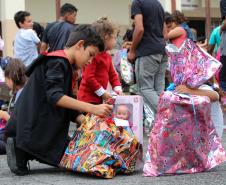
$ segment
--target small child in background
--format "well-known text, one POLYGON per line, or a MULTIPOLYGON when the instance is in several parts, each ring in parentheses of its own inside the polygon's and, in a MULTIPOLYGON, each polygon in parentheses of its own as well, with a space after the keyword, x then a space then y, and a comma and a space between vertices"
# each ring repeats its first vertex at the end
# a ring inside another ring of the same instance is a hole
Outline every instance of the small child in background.
POLYGON ((115 116, 116 118, 124 120, 128 120, 130 128, 134 127, 133 126, 133 124, 130 120, 129 122, 130 117, 130 113, 129 108, 125 105, 122 104, 122 105, 117 106, 115 116))
POLYGON ((220 138, 222 138, 223 132, 223 124, 224 126, 223 119, 223 115, 219 100, 220 98, 218 93, 210 86, 206 84, 204 84, 199 87, 200 88, 194 89, 190 88, 184 85, 180 85, 175 88, 177 89, 175 89, 177 93, 182 93, 194 95, 205 96, 209 97, 211 102, 211 113, 210 111, 211 118, 213 122, 217 133, 220 138))
POLYGON ((78 95, 78 99, 81 101, 87 102, 95 104, 99 104, 103 102, 108 100, 112 96, 106 91, 109 81, 114 92, 118 94, 122 94, 122 90, 119 78, 113 66, 112 59, 111 55, 106 52, 114 48, 116 41, 116 28, 108 19, 103 17, 99 19, 99 20, 92 24, 93 29, 99 34, 104 42, 105 46, 105 51, 99 54, 93 59, 92 63, 83 68, 82 75, 82 80, 79 88, 78 95))
POLYGON ((5 70, 5 82, 8 87, 9 87, 13 94, 13 96, 10 102, 10 104, 8 110, 9 111, 6 111, 0 110, 0 154, 5 154, 6 152, 5 146, 6 144, 4 140, 5 130, 6 124, 10 117, 10 112, 13 110, 9 108, 12 108, 13 106, 11 105, 15 104, 26 82, 25 67, 25 65, 18 59, 9 58, 9 62, 6 67, 5 70))

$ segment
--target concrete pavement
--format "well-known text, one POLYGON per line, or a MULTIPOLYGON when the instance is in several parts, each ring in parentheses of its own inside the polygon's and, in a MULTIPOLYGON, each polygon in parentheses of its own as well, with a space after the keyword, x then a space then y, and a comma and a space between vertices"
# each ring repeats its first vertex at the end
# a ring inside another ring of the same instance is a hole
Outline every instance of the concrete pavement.
MULTIPOLYGON (((102 179, 81 174, 77 174, 69 172, 65 172, 53 167, 45 165, 39 163, 34 161, 30 162, 31 170, 31 174, 25 176, 19 177, 12 174, 9 169, 6 162, 6 156, 0 156, 0 185, 76 185, 111 185, 135 185, 133 184, 143 185, 147 184, 154 185, 226 185, 226 163, 208 172, 196 174, 188 175, 167 176, 161 177, 142 177, 142 166, 133 174, 129 176, 119 175, 112 179, 108 180, 102 179)), ((145 136, 144 141, 145 152, 147 149, 147 144, 148 138, 145 136)), ((224 147, 226 147, 226 133, 224 133, 223 140, 224 147)))

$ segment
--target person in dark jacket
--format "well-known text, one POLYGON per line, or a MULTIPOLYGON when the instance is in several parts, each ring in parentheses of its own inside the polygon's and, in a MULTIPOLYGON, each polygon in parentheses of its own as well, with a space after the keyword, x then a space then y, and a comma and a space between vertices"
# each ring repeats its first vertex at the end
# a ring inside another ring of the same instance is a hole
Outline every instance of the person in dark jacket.
POLYGON ((57 167, 68 144, 68 133, 70 121, 81 121, 83 117, 79 112, 87 112, 102 116, 109 115, 113 107, 105 104, 99 105, 94 105, 79 101, 73 98, 72 87, 72 75, 73 69, 79 69, 90 62, 96 54, 104 49, 104 45, 98 34, 88 25, 82 25, 73 30, 68 39, 65 49, 39 56, 31 65, 26 72, 29 77, 28 81, 17 101, 14 111, 6 127, 7 143, 6 148, 8 165, 11 171, 18 175, 24 175, 28 173, 27 165, 27 161, 31 159, 36 159, 41 162, 55 166, 57 167))

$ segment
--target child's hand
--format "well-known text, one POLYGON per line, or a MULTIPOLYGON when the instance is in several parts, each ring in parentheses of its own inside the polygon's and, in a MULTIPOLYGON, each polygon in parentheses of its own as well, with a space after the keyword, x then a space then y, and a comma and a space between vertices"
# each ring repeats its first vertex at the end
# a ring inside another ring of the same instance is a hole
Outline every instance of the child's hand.
POLYGON ((8 112, 0 110, 0 119, 2 119, 6 121, 8 121, 10 118, 10 114, 9 116, 8 112))
POLYGON ((113 97, 108 93, 106 92, 102 95, 102 99, 105 101, 106 101, 111 98, 113 97))
POLYGON ((113 91, 118 95, 124 95, 122 91, 113 91))
POLYGON ((175 88, 175 92, 185 94, 191 94, 191 89, 189 88, 185 85, 180 85, 175 88))
POLYGON ((93 114, 103 117, 105 117, 109 116, 112 111, 113 107, 113 105, 103 104, 99 105, 94 105, 95 107, 93 110, 93 114))

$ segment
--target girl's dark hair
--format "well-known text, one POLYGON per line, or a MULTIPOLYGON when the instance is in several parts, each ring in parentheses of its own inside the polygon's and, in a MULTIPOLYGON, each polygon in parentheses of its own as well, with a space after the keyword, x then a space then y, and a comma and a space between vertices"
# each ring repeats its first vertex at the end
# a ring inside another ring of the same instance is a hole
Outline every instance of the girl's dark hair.
POLYGON ((19 22, 20 23, 24 23, 26 17, 27 17, 31 15, 29 12, 25 11, 18 11, 14 16, 14 20, 18 28, 20 28, 19 22))
POLYGON ((23 87, 25 85, 26 81, 25 69, 25 65, 18 59, 14 58, 10 58, 8 63, 5 69, 5 77, 11 79, 13 83, 13 91, 15 91, 16 86, 21 86, 23 87))
POLYGON ((96 46, 99 50, 100 51, 104 51, 104 43, 103 41, 97 32, 89 25, 83 24, 85 25, 80 25, 76 26, 76 28, 72 31, 71 32, 68 39, 66 43, 66 47, 68 48, 73 46, 78 42, 81 40, 84 40, 84 47, 86 48, 88 46, 96 46))
POLYGON ((173 19, 173 21, 177 23, 178 24, 183 24, 181 23, 187 22, 187 18, 185 17, 183 13, 177 10, 175 11, 174 11, 172 15, 173 19))
POLYGON ((168 13, 170 12, 165 12, 164 19, 165 23, 168 24, 173 22, 173 18, 172 14, 168 13))

